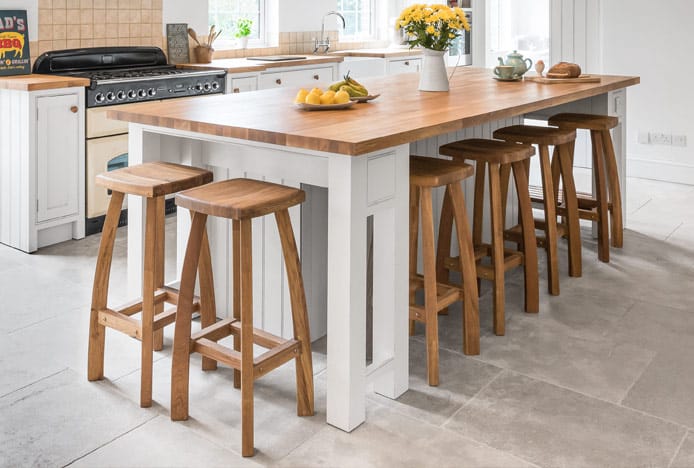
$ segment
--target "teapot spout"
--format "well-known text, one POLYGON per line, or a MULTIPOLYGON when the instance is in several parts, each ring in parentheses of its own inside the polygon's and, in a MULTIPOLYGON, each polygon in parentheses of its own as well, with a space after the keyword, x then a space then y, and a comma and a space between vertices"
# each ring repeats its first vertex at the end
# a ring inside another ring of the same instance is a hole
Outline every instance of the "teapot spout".
POLYGON ((503 66, 504 64, 505 66, 504 61, 502 57, 498 57, 499 65, 503 66))

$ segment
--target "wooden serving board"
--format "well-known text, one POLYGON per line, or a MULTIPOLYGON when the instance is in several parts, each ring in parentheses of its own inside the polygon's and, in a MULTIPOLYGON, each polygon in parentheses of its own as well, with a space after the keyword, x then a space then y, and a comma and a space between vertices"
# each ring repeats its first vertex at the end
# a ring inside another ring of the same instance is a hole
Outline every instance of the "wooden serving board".
POLYGON ((597 76, 586 75, 582 75, 576 78, 551 78, 536 76, 527 76, 523 78, 527 81, 533 81, 539 83, 546 84, 569 83, 599 83, 601 80, 601 78, 597 76))

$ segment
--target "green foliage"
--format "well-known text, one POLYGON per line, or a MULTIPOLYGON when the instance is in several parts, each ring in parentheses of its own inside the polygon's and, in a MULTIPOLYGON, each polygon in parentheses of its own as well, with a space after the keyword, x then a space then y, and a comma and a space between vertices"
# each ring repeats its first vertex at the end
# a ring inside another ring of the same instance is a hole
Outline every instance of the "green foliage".
POLYGON ((246 37, 250 35, 253 22, 251 19, 245 18, 239 18, 236 23, 236 30, 235 37, 239 38, 246 37))

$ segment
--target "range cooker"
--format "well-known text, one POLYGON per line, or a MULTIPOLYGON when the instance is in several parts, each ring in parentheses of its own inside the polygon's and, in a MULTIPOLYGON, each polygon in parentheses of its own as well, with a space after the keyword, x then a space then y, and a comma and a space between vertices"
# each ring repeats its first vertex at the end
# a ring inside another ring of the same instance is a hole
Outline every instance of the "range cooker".
MULTIPOLYGON (((37 58, 33 69, 34 73, 67 75, 88 78, 91 84, 86 90, 86 191, 86 235, 101 231, 111 194, 105 189, 95 185, 94 179, 97 174, 127 166, 128 146, 127 123, 107 119, 106 112, 110 106, 139 102, 224 93, 226 72, 222 70, 201 70, 181 69, 167 63, 166 57, 161 49, 154 47, 99 47, 46 52, 37 58)), ((119 225, 127 224, 127 210, 123 209, 119 225)), ((167 200, 167 213, 176 210, 172 200, 167 200)))

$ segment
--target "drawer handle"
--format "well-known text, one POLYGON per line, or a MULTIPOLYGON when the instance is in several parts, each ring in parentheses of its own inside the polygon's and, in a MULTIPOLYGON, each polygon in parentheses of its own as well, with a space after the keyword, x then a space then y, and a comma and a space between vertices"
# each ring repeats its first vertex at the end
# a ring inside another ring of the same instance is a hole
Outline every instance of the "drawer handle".
POLYGON ((405 61, 404 64, 405 66, 409 66, 410 64, 410 62, 409 61, 405 61))
POLYGON ((315 80, 319 80, 320 78, 321 77, 317 74, 315 75, 313 75, 313 79, 315 80))
POLYGON ((72 106, 71 105, 70 110, 72 113, 77 113, 79 109, 77 106, 72 106))
POLYGON ((275 84, 281 85, 282 83, 281 79, 277 78, 275 82, 277 83, 275 84))
POLYGON ((233 88, 233 93, 240 93, 240 89, 238 88, 233 88))

